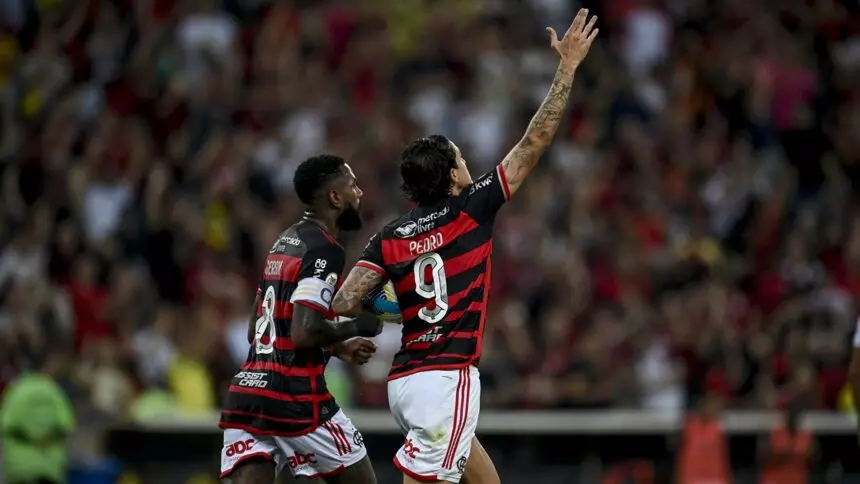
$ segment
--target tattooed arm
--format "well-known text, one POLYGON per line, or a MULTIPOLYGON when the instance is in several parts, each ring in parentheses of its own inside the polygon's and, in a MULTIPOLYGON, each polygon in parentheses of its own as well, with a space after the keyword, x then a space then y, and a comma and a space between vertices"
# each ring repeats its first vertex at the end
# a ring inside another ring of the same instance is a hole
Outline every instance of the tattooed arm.
MULTIPOLYGON (((293 304, 293 311, 290 336, 294 345, 299 348, 325 347, 358 336, 372 337, 379 333, 383 324, 372 314, 367 314, 351 319, 333 317, 331 309, 331 299, 335 290, 334 283, 344 267, 343 251, 339 246, 327 245, 308 250, 303 257, 296 286, 290 293, 289 302, 293 304), (319 266, 331 272, 319 271, 319 266)), ((277 305, 273 292, 271 301, 263 300, 264 314, 267 308, 273 308, 277 305)))
POLYGON ((502 165, 511 195, 515 193, 551 143, 559 125, 572 87, 574 71, 559 66, 549 92, 529 125, 524 136, 504 159, 502 165))
POLYGON ((323 318, 321 314, 309 308, 297 305, 294 314, 293 340, 297 347, 302 346, 323 346, 344 341, 355 336, 364 336, 371 337, 377 335, 381 331, 382 323, 375 314, 364 312, 361 297, 380 283, 382 278, 378 273, 361 267, 355 267, 350 273, 340 289, 332 300, 331 311, 338 315, 354 318, 340 322, 334 322, 323 318))
POLYGON ((362 298, 372 289, 380 285, 383 281, 383 276, 379 271, 373 270, 366 267, 356 266, 351 271, 332 301, 332 310, 339 315, 352 316, 360 314, 363 309, 362 298))
POLYGON ((509 189, 509 196, 514 194, 550 145, 561 121, 573 83, 575 70, 584 58, 598 30, 594 28, 597 16, 592 16, 586 25, 588 10, 581 9, 563 38, 559 40, 554 30, 548 27, 552 48, 560 55, 561 60, 549 92, 531 121, 523 137, 505 158, 501 164, 509 189))

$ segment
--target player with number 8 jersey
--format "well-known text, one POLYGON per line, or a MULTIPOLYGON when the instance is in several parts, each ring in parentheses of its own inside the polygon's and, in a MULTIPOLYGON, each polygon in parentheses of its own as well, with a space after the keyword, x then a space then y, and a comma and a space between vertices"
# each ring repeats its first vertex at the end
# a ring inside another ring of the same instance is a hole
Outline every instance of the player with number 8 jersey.
POLYGON ((288 469, 294 475, 312 479, 323 478, 330 484, 377 484, 360 434, 328 391, 324 375, 327 362, 333 355, 352 364, 365 364, 375 351, 376 345, 368 338, 377 335, 382 326, 375 315, 366 312, 350 320, 339 320, 331 310, 330 305, 344 266, 344 251, 335 238, 342 231, 357 230, 361 225, 359 210, 362 192, 349 165, 341 158, 331 155, 320 155, 301 162, 294 175, 295 190, 306 209, 301 220, 281 233, 266 256, 256 298, 256 310, 249 322, 248 340, 251 344, 246 361, 232 379, 219 425, 224 431, 224 444, 221 455, 221 478, 228 484, 272 483, 279 472, 288 469))

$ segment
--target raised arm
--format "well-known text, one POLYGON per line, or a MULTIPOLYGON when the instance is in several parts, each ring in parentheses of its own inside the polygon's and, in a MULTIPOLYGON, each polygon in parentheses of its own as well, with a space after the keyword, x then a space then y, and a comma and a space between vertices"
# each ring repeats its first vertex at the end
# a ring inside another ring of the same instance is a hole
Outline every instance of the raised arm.
POLYGON ((547 28, 551 43, 551 48, 557 52, 561 59, 549 92, 531 121, 523 137, 504 159, 501 164, 510 192, 510 196, 514 194, 552 142, 562 118, 573 83, 575 71, 586 55, 599 30, 594 28, 597 18, 595 15, 588 19, 588 9, 580 9, 563 38, 559 40, 555 31, 551 28, 547 28))

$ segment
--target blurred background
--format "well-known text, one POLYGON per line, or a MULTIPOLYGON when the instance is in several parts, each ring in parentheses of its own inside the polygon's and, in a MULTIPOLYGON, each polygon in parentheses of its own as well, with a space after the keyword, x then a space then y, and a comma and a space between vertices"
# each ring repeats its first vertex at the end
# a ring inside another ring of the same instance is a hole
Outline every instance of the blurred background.
MULTIPOLYGON (((494 284, 481 367, 485 410, 620 409, 679 417, 711 394, 738 410, 854 410, 845 383, 860 277, 860 6, 855 0, 785 0, 775 3, 727 0, 0 0, 0 390, 35 372, 55 382, 64 432, 71 435, 70 463, 73 482, 115 482, 109 475, 124 472, 123 482, 204 483, 215 475, 220 436, 213 424, 227 382, 247 354, 246 327, 261 261, 275 236, 301 216, 290 178, 300 160, 323 151, 347 157, 364 191, 365 230, 344 239, 352 261, 371 233, 407 207, 399 191, 398 154, 407 141, 440 132, 459 143, 474 176, 493 168, 520 136, 550 84, 557 62, 545 39, 544 26, 563 32, 580 5, 599 15, 600 37, 577 74, 568 116, 538 170, 501 215, 495 229, 494 284), (161 437, 145 437, 133 425, 167 419, 187 431, 179 456, 196 444, 203 459, 193 476, 181 475, 156 454, 171 426, 160 425, 161 437)), ((331 362, 327 378, 340 403, 355 413, 386 408, 385 375, 399 343, 399 326, 389 326, 379 338, 379 357, 362 369, 331 362)), ((503 477, 547 471, 544 482, 598 482, 609 459, 599 453, 550 465, 541 460, 567 446, 523 436, 513 458, 498 462, 503 477)), ((376 442, 356 417, 385 482, 398 436, 376 442)), ((4 440, 27 415, 8 404, 0 412, 4 440)), ((850 478, 823 464, 816 476, 843 482, 850 478)), ((18 468, 8 444, 2 466, 8 477, 18 468)), ((671 461, 669 438, 659 459, 671 461)))

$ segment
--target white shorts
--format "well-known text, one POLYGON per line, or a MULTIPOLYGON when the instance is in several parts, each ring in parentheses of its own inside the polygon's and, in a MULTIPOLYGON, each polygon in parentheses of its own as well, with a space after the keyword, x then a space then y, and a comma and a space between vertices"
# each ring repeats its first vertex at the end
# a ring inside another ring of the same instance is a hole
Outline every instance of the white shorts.
POLYGON ((228 476, 242 461, 254 457, 258 457, 273 460, 278 474, 287 466, 294 476, 304 476, 310 478, 324 478, 338 473, 363 459, 366 455, 362 436, 355 428, 349 418, 340 409, 333 418, 322 424, 315 431, 296 437, 282 437, 271 435, 255 435, 246 431, 237 429, 224 429, 224 444, 221 455, 221 478, 228 476))
POLYGON ((392 414, 406 436, 405 442, 394 457, 394 464, 403 473, 417 480, 459 482, 468 460, 478 421, 480 406, 480 378, 478 368, 471 366, 463 369, 419 372, 389 381, 388 386, 389 403, 392 414))

